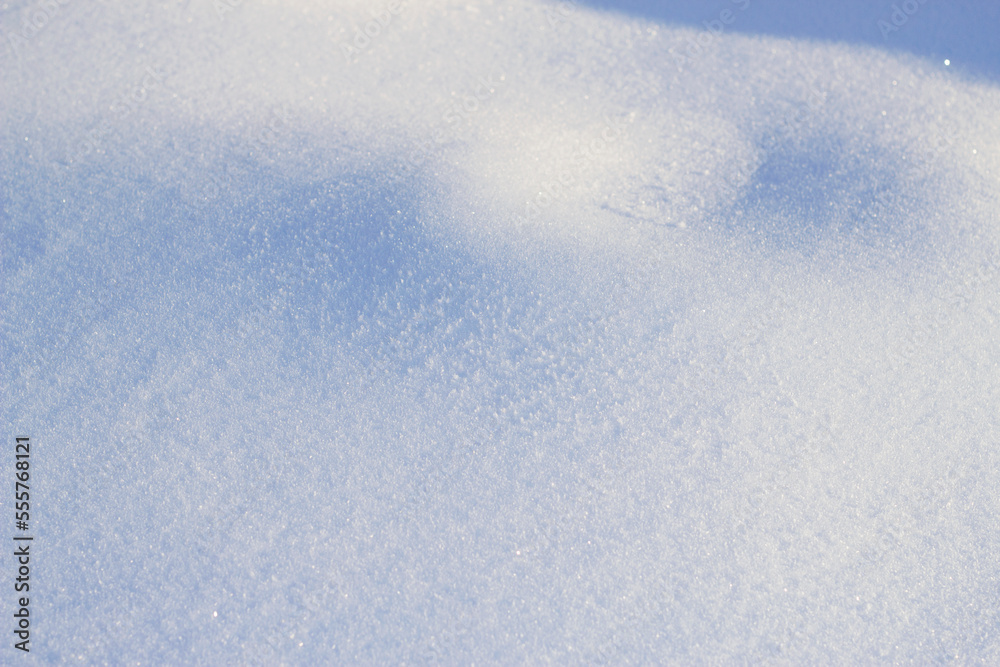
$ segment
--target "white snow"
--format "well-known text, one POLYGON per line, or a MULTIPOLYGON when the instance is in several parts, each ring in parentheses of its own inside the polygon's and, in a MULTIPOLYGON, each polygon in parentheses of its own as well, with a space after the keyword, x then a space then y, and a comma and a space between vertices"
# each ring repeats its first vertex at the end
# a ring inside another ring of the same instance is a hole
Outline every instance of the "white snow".
POLYGON ((682 2, 673 15, 660 4, 490 0, 74 3, 0 3, 0 254, 0 417, 9 472, 15 434, 32 436, 36 542, 32 658, 41 663, 268 664, 807 662, 1000 662, 1000 82, 983 26, 998 15, 990 3, 924 3, 884 40, 876 21, 892 16, 892 3, 847 3, 834 21, 829 3, 682 2), (41 11, 43 27, 23 29, 41 11))

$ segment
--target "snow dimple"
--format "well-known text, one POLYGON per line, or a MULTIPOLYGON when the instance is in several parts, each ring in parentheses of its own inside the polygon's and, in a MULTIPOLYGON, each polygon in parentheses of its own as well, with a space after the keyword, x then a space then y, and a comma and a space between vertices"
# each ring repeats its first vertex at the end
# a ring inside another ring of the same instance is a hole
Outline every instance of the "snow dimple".
POLYGON ((738 181, 740 167, 750 159, 749 146, 730 123, 720 116, 694 119, 657 108, 624 114, 607 111, 603 115, 583 109, 568 118, 565 113, 524 118, 517 114, 516 121, 498 130, 465 160, 473 184, 472 195, 483 198, 502 215, 498 225, 529 233, 541 230, 550 237, 574 237, 599 246, 617 240, 625 229, 651 227, 683 228, 703 220, 708 211, 724 203, 729 195, 719 184, 738 181))

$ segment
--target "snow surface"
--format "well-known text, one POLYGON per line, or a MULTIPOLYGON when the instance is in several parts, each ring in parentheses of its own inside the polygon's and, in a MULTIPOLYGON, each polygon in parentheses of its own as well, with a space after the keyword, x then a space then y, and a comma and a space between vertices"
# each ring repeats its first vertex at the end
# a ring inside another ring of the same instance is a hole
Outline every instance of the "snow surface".
POLYGON ((2 146, 0 362, 2 436, 32 435, 36 544, 31 662, 106 664, 862 662, 1000 663, 1000 52, 996 3, 911 1, 899 30, 881 34, 894 9, 891 2, 584 2, 411 0, 392 15, 389 2, 58 2, 0 3, 0 142, 2 146), (357 37, 374 10, 389 22, 366 42, 357 37))

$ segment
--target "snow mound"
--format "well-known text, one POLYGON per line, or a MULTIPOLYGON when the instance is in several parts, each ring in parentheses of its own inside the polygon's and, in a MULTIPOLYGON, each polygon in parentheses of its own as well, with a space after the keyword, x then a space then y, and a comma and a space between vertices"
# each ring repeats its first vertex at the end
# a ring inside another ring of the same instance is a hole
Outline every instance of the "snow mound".
MULTIPOLYGON (((1000 460, 1000 214, 1000 89, 944 62, 859 44, 695 27, 563 2, 222 2, 0 5, 3 36, 0 364, 4 432, 33 437, 39 547, 32 658, 42 663, 608 663, 1000 660, 1000 460), (36 12, 48 12, 43 26, 21 33, 36 12)), ((742 2, 726 5, 737 21, 782 24, 777 10, 742 2)))

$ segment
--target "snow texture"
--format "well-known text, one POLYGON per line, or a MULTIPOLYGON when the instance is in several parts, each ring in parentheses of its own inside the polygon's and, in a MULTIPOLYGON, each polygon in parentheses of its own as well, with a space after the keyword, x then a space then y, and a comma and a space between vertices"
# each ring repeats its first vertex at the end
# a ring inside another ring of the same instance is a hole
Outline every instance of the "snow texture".
POLYGON ((545 664, 1000 662, 1000 5, 986 0, 624 2, 199 0, 122 3, 31 0, 0 3, 0 254, 0 375, 4 470, 13 470, 13 436, 32 435, 36 546, 31 664, 545 664))

